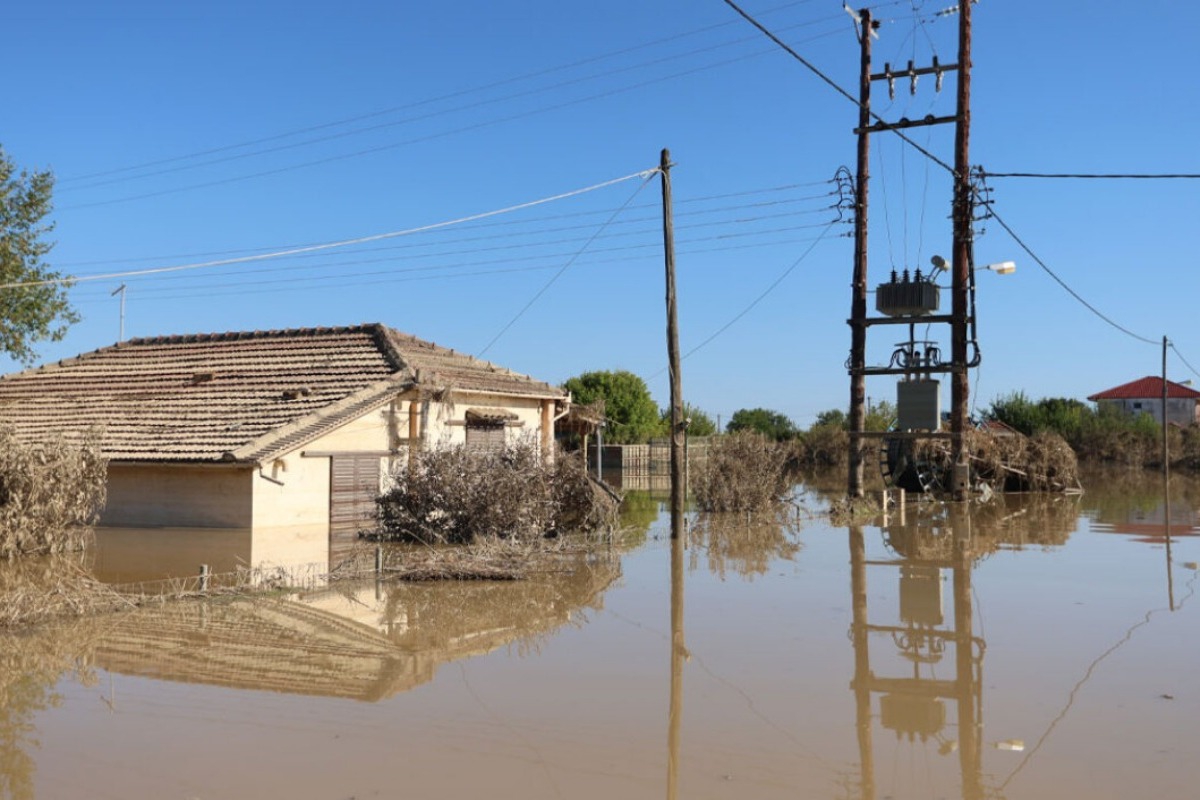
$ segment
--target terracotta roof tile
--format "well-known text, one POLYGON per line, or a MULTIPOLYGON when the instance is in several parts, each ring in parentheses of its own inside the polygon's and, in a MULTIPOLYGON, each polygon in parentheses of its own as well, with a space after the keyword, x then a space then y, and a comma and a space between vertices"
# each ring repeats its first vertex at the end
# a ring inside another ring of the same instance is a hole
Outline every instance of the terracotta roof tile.
MULTIPOLYGON (((1161 399, 1163 391, 1163 378, 1154 376, 1149 376, 1091 395, 1087 399, 1092 401, 1103 400, 1134 399, 1161 399)), ((1183 385, 1167 380, 1168 399, 1195 399, 1200 398, 1200 392, 1183 385)))
POLYGON ((34 439, 94 426, 102 429, 102 448, 109 458, 120 461, 220 461, 232 452, 238 460, 254 461, 306 442, 413 387, 553 398, 565 397, 562 389, 377 324, 347 327, 201 334, 134 339, 52 364, 0 378, 0 422, 12 424, 20 437, 34 439))

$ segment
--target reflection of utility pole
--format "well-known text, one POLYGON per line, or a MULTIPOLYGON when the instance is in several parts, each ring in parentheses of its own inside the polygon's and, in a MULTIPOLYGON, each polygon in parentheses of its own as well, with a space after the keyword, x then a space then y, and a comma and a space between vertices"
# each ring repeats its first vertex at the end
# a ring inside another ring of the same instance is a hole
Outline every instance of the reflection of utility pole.
POLYGON ((963 513, 952 518, 952 551, 949 555, 929 556, 921 551, 932 542, 947 540, 936 531, 914 522, 885 527, 890 543, 902 557, 894 559, 868 560, 861 526, 850 528, 852 620, 851 639, 855 652, 855 671, 851 685, 855 698, 861 777, 859 800, 875 800, 876 790, 872 727, 877 721, 897 734, 924 740, 931 737, 940 743, 942 756, 957 748, 963 799, 980 800, 985 796, 982 775, 982 664, 984 641, 974 635, 971 573, 973 564, 970 528, 965 509, 959 508, 963 513), (900 626, 869 623, 867 603, 867 567, 891 567, 900 570, 900 626), (895 677, 874 674, 869 649, 871 635, 888 637, 914 666, 911 676, 895 677), (951 680, 920 675, 920 665, 940 662, 946 642, 955 647, 955 677, 951 680), (943 628, 940 606, 941 569, 952 570, 954 613, 953 629, 943 628), (942 700, 953 701, 956 711, 957 741, 945 741, 941 732, 947 726, 942 700), (880 714, 874 714, 873 696, 880 693, 880 714))
POLYGON ((678 776, 680 753, 683 679, 682 668, 687 655, 684 637, 684 537, 676 537, 671 540, 671 657, 670 702, 668 723, 668 759, 667 800, 675 800, 678 796, 678 776))
POLYGON ((849 529, 850 538, 852 573, 852 597, 853 619, 852 639, 855 653, 855 670, 852 685, 856 701, 856 725, 860 756, 861 782, 861 800, 874 800, 875 796, 871 703, 869 643, 868 635, 866 562, 864 534, 861 526, 854 526, 849 529))
POLYGON ((120 318, 119 337, 118 341, 123 341, 125 337, 124 335, 125 323, 125 312, 126 284, 123 283, 109 295, 114 296, 120 293, 120 318))

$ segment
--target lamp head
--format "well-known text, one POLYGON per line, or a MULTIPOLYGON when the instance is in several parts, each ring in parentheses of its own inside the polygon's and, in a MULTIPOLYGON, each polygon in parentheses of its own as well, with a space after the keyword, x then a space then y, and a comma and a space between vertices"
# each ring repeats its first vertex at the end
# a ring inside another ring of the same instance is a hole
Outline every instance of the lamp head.
POLYGON ((945 259, 939 255, 934 255, 931 259, 931 263, 936 269, 944 271, 948 270, 949 267, 945 259))

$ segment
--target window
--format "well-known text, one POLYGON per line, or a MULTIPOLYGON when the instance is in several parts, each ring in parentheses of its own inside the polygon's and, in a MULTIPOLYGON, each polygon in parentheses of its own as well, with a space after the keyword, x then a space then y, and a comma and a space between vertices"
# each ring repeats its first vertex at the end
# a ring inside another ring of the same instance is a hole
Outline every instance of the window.
POLYGON ((466 445, 468 449, 490 451, 498 451, 503 449, 506 443, 505 433, 506 427, 504 421, 480 420, 468 419, 466 425, 466 445))

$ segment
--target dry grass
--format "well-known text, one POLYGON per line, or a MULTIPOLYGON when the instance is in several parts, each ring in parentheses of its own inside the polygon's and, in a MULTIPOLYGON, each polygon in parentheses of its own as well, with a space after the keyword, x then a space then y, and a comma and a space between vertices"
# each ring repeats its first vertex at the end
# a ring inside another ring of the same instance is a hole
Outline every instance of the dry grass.
POLYGON ((615 525, 618 511, 617 500, 593 484, 578 456, 559 453, 552 463, 547 463, 534 443, 522 443, 497 451, 478 451, 460 447, 435 449, 415 454, 411 463, 392 474, 393 487, 379 499, 381 538, 427 544, 464 544, 480 539, 535 539, 581 530, 594 530, 615 525))
POLYGON ((53 553, 82 549, 105 501, 107 464, 100 454, 98 436, 92 432, 77 442, 62 438, 42 444, 30 444, 18 441, 10 428, 0 427, 0 556, 10 559, 19 555, 53 553))
POLYGON ((705 512, 739 512, 767 510, 783 502, 790 494, 795 482, 793 451, 787 443, 775 442, 754 432, 741 432, 716 438, 710 446, 707 462, 694 478, 694 493, 698 507, 705 512))

